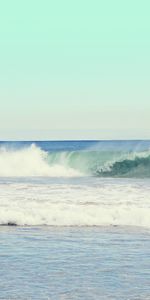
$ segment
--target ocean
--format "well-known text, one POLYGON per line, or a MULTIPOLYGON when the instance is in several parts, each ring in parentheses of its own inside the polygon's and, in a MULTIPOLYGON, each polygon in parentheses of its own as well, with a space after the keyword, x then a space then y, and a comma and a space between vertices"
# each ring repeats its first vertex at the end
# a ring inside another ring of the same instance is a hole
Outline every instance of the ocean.
POLYGON ((94 299, 101 300, 150 300, 150 164, 150 141, 133 141, 52 141, 0 142, 0 292, 0 299, 25 300, 36 299, 49 300, 90 300, 94 299))

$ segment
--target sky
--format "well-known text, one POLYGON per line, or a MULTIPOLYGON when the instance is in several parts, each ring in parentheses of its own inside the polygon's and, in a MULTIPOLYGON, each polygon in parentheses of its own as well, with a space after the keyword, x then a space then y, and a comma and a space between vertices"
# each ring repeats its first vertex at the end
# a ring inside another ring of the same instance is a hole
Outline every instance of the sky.
POLYGON ((53 1, 49 0, 5 0, 0 3, 0 140, 27 139, 108 139, 145 139, 150 137, 150 40, 150 20, 149 16, 150 6, 150 0, 128 0, 124 1, 116 0, 57 0, 53 1))

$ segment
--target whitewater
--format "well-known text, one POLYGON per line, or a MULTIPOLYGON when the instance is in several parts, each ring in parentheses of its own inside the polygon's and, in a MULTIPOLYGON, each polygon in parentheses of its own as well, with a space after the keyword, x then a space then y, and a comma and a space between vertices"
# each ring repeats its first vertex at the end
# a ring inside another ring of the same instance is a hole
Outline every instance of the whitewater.
POLYGON ((150 187, 149 183, 150 177, 150 141, 104 141, 100 142, 96 141, 73 141, 71 142, 66 141, 62 142, 0 142, 0 225, 38 226, 134 226, 150 228, 150 187))
POLYGON ((149 259, 150 239, 150 141, 27 141, 23 142, 0 142, 0 299, 11 300, 125 300, 150 300, 150 263, 149 259))
POLYGON ((113 149, 107 150, 102 149, 94 148, 85 149, 70 151, 60 150, 46 151, 36 145, 36 143, 32 143, 28 145, 24 144, 19 149, 9 143, 0 147, 0 177, 11 177, 39 176, 58 177, 93 176, 102 177, 122 177, 131 178, 129 177, 138 178, 150 178, 150 149, 146 149, 142 151, 136 151, 136 149, 130 150, 113 149))

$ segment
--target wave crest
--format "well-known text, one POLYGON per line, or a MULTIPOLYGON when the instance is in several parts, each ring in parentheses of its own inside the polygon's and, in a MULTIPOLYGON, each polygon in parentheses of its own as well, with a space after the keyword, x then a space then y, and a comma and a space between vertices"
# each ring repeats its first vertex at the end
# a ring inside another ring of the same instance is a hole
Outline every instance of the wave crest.
POLYGON ((58 177, 62 176, 66 177, 77 176, 79 175, 79 172, 69 167, 65 167, 64 165, 55 163, 56 164, 50 165, 48 162, 48 152, 42 150, 34 144, 33 144, 29 146, 30 147, 19 149, 8 149, 4 147, 0 147, 0 176, 8 177, 15 176, 43 176, 58 177))
POLYGON ((99 170, 96 171, 96 175, 102 177, 120 177, 133 178, 131 177, 138 178, 149 178, 150 176, 150 156, 149 151, 145 153, 136 154, 128 157, 128 156, 121 160, 114 161, 113 163, 110 163, 99 170))
POLYGON ((119 151, 95 151, 91 150, 71 151, 55 151, 49 152, 45 151, 33 144, 25 148, 17 149, 8 149, 5 147, 0 148, 0 177, 23 176, 67 177, 89 176, 106 177, 147 178, 150 178, 150 151, 131 153, 127 153, 119 151))

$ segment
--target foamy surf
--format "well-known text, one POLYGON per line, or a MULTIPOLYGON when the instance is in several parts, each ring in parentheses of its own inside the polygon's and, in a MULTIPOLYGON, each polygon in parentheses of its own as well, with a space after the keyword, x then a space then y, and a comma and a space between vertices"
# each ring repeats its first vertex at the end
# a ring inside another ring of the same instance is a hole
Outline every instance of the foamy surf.
POLYGON ((21 148, 0 147, 0 177, 7 177, 43 176, 48 177, 75 177, 86 176, 109 177, 143 178, 150 178, 150 152, 149 150, 138 152, 131 151, 129 152, 115 150, 111 151, 105 150, 96 150, 89 149, 69 151, 60 151, 56 150, 50 151, 46 151, 34 144, 29 145, 21 148))
POLYGON ((69 177, 80 176, 81 174, 80 172, 68 166, 64 165, 62 161, 57 162, 49 164, 48 161, 48 152, 45 151, 38 147, 34 144, 32 144, 28 147, 16 149, 3 147, 0 148, 0 176, 3 177, 16 177, 35 176, 64 177, 69 177))
POLYGON ((122 300, 149 299, 149 285, 148 278, 149 272, 150 220, 150 183, 149 177, 141 179, 149 170, 149 154, 150 142, 138 142, 133 141, 119 142, 114 141, 98 143, 93 141, 33 142, 0 142, 0 239, 1 243, 0 252, 0 276, 1 280, 0 299, 7 299, 70 299, 111 299, 122 300), (119 176, 131 178, 115 178, 119 176))
POLYGON ((101 181, 94 182, 92 178, 88 181, 76 180, 71 183, 61 183, 54 182, 42 184, 38 182, 29 183, 25 182, 11 183, 0 184, 0 224, 3 225, 19 225, 40 226, 44 225, 53 226, 137 226, 150 228, 150 190, 149 183, 143 183, 142 181, 134 182, 135 181, 126 182, 123 180, 110 180, 106 179, 101 181))

